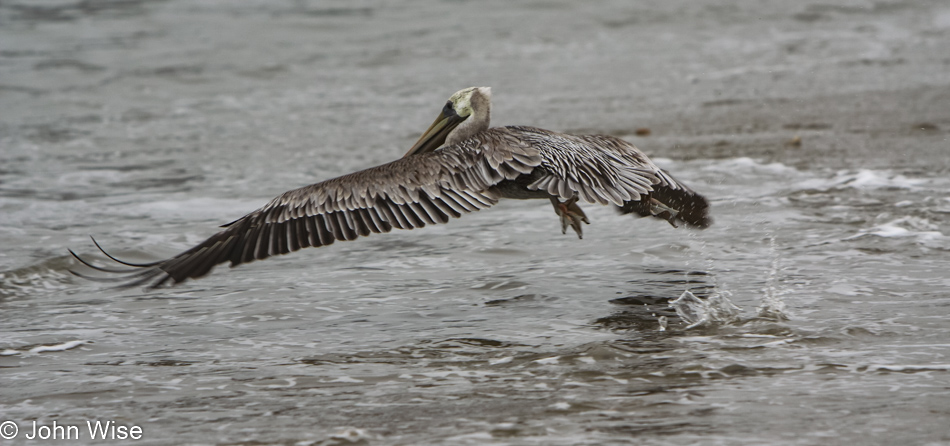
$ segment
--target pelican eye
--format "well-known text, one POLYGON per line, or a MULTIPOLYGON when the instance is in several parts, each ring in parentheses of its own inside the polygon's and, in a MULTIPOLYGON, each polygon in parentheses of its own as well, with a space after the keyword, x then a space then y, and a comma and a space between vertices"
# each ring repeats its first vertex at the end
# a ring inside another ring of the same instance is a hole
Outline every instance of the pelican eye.
POLYGON ((454 106, 453 102, 448 102, 445 106, 442 111, 442 115, 444 118, 455 117, 460 117, 454 106))

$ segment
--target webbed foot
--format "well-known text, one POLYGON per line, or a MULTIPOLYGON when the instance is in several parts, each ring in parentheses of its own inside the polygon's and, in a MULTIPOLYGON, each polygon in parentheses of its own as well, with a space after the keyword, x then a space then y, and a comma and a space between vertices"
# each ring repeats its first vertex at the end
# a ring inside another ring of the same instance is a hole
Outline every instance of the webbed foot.
POLYGON ((562 234, 566 234, 567 227, 570 226, 577 234, 580 240, 583 238, 583 232, 581 222, 588 224, 590 223, 586 215, 577 204, 578 198, 579 197, 575 196, 562 203, 555 197, 551 197, 551 201, 556 213, 560 218, 562 229, 562 234))

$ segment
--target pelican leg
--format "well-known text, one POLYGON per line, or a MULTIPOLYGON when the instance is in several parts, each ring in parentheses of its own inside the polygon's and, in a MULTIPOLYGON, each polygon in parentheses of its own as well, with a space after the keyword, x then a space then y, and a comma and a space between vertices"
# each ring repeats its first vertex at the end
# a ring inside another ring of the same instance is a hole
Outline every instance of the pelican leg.
POLYGON ((590 223, 586 215, 576 203, 579 197, 575 196, 564 202, 560 202, 557 197, 551 197, 550 199, 556 213, 560 218, 562 229, 562 234, 566 234, 567 227, 570 226, 577 234, 580 240, 583 238, 583 234, 581 222, 588 224, 590 223))

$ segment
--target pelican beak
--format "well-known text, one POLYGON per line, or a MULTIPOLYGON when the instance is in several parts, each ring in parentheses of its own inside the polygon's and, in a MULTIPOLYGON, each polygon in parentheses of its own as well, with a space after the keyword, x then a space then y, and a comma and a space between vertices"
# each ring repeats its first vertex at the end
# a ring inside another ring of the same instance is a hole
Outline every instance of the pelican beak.
POLYGON ((448 103, 433 123, 423 134, 420 138, 404 156, 405 157, 420 153, 424 153, 432 151, 440 147, 445 141, 448 134, 465 119, 459 116, 452 107, 452 103, 448 103))

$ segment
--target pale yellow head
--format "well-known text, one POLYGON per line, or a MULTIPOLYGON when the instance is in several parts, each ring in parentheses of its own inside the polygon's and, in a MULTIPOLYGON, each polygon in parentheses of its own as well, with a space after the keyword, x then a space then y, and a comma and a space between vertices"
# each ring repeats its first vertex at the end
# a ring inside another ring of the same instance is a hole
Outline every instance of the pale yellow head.
POLYGON ((448 102, 459 116, 465 118, 473 114, 473 97, 476 97, 474 101, 478 102, 480 97, 486 97, 490 103, 491 87, 470 87, 454 93, 449 99, 448 102))
POLYGON ((479 132, 488 129, 490 121, 490 113, 491 91, 490 87, 469 87, 453 94, 446 103, 442 111, 435 121, 413 146, 403 157, 431 151, 445 145, 451 145, 469 138, 479 132))

